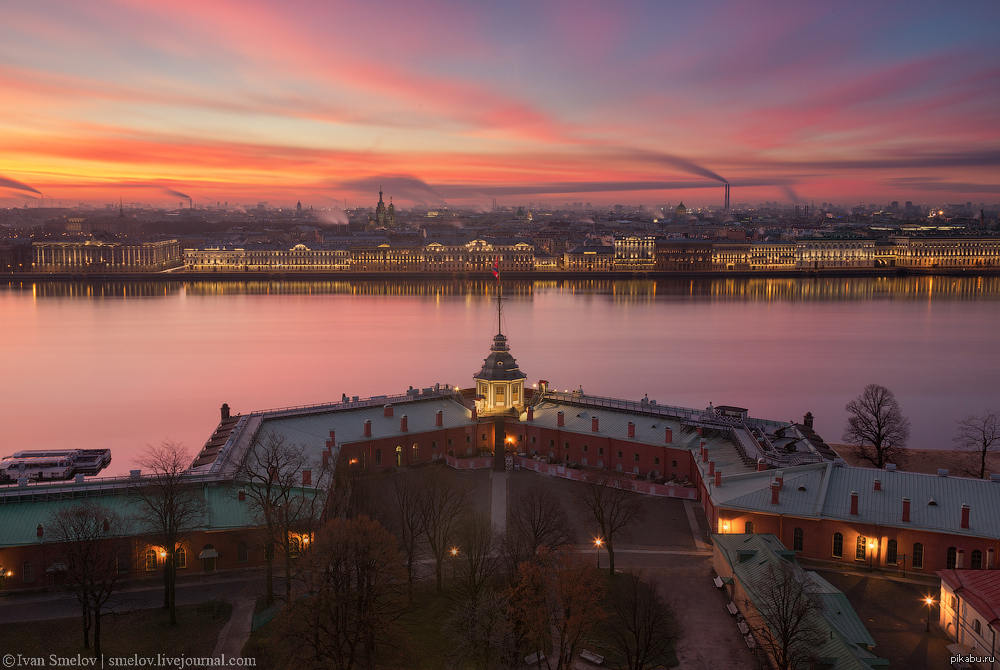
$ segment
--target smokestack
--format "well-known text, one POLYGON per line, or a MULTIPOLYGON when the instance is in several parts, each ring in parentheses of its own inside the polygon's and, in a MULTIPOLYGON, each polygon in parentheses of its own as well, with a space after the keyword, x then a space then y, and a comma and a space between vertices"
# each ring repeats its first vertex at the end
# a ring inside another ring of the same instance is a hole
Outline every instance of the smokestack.
POLYGON ((725 211, 729 213, 730 207, 730 184, 726 182, 725 187, 725 211))

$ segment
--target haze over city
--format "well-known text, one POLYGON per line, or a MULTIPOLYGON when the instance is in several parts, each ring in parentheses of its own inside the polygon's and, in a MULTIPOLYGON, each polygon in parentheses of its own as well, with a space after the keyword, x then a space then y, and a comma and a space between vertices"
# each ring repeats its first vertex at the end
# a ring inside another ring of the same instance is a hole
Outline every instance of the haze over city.
POLYGON ((995 36, 1000 10, 998 3, 865 2, 527 3, 150 2, 146 0, 90 3, 16 0, 5 4, 0 36, 0 207, 134 202, 161 205, 308 201, 318 207, 367 204, 381 185, 400 205, 516 206, 530 201, 721 204, 728 181, 734 202, 889 202, 995 202, 1000 191, 1000 47, 995 36))

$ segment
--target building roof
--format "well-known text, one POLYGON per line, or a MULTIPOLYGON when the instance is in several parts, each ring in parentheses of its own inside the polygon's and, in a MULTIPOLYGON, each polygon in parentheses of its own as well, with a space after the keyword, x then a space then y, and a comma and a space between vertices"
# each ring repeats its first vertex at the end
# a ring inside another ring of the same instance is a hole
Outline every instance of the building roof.
POLYGON ((825 518, 903 528, 918 528, 960 535, 996 538, 1000 533, 1000 483, 985 480, 871 468, 850 467, 832 461, 758 472, 746 472, 722 477, 722 486, 708 489, 716 507, 763 512, 808 518, 825 518), (777 476, 783 479, 778 504, 772 504, 771 483, 777 476), (969 528, 961 528, 962 504, 970 505, 969 528), (909 522, 902 521, 903 497, 910 500, 909 522), (851 514, 852 491, 858 493, 858 514, 851 514), (879 480, 880 490, 875 490, 875 480, 879 480))
MULTIPOLYGON (((6 499, 0 505, 0 547, 32 545, 53 541, 50 531, 46 531, 50 517, 60 509, 89 502, 100 505, 116 513, 125 519, 133 519, 140 514, 139 499, 125 489, 118 489, 117 494, 107 495, 107 490, 93 496, 94 486, 92 480, 83 483, 67 482, 43 487, 33 487, 38 496, 21 499, 14 497, 6 499), (39 499, 46 488, 54 491, 57 487, 61 493, 45 499, 39 499), (43 536, 40 540, 37 536, 37 524, 43 524, 43 536)), ((202 524, 192 530, 217 531, 252 526, 254 522, 252 508, 244 501, 239 501, 235 490, 236 486, 207 484, 200 489, 206 505, 206 515, 202 524)), ((130 534, 142 534, 147 531, 138 522, 132 521, 130 534)))
POLYGON ((887 661, 879 658, 869 650, 874 644, 874 640, 843 593, 814 573, 804 571, 795 560, 795 552, 787 550, 773 534, 729 534, 712 536, 717 552, 729 563, 734 579, 738 580, 751 603, 756 607, 763 597, 759 590, 766 581, 770 570, 783 564, 789 567, 807 592, 813 594, 822 605, 820 609, 809 614, 814 619, 813 626, 828 631, 821 646, 815 651, 816 656, 835 670, 869 670, 873 667, 887 665, 887 661))
POLYGON ((961 570, 947 569, 936 573, 947 586, 957 594, 966 599, 969 605, 987 620, 990 625, 1000 622, 1000 571, 992 570, 961 570))
POLYGON ((482 369, 474 375, 474 379, 487 381, 522 380, 526 378, 526 374, 519 369, 515 359, 510 353, 506 336, 499 332, 495 337, 488 356, 484 361, 482 369))

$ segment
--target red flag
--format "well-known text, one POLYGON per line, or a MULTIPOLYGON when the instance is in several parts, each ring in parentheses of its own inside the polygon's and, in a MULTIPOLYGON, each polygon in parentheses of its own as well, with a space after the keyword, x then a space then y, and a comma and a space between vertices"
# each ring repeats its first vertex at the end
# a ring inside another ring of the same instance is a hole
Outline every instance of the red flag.
POLYGON ((492 270, 492 272, 497 281, 499 281, 499 255, 496 255, 492 270))

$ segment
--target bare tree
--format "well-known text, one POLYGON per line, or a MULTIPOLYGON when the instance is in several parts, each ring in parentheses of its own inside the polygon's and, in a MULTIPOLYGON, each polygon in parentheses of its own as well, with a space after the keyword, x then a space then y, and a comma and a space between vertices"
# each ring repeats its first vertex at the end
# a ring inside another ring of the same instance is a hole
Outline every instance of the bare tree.
POLYGON ((902 459, 909 436, 910 428, 910 420, 902 415, 899 404, 890 390, 877 384, 868 384, 860 395, 845 406, 845 410, 849 413, 848 421, 842 439, 855 445, 855 454, 859 459, 872 465, 877 468, 883 468, 888 462, 899 463, 902 459))
POLYGON ((437 590, 441 592, 443 583, 443 562, 450 553, 460 519, 465 514, 468 498, 468 487, 452 479, 442 466, 429 467, 420 471, 421 475, 419 498, 420 516, 424 535, 434 558, 437 590))
POLYGON ((959 429, 958 434, 953 440, 960 448, 971 451, 975 456, 975 467, 969 468, 969 474, 984 479, 986 472, 986 463, 987 453, 1000 445, 1000 415, 988 409, 983 415, 970 415, 961 420, 957 421, 959 429))
POLYGON ((679 627, 671 609, 659 595, 656 581, 644 581, 637 574, 623 573, 614 576, 609 582, 606 602, 609 618, 603 628, 607 644, 624 660, 624 667, 630 670, 640 670, 667 665, 667 661, 679 635, 679 627))
POLYGON ((265 534, 266 594, 268 604, 273 601, 273 566, 276 551, 283 559, 285 576, 285 599, 290 601, 292 581, 291 569, 292 561, 301 550, 302 537, 308 538, 319 519, 326 498, 324 486, 327 479, 325 471, 321 469, 314 470, 304 446, 287 444, 284 436, 269 431, 260 435, 249 450, 235 476, 250 504, 255 521, 265 534), (310 482, 304 482, 306 471, 310 482))
POLYGON ((377 522, 363 515, 355 518, 333 518, 317 531, 315 541, 302 558, 307 568, 301 572, 306 596, 290 603, 288 613, 288 633, 299 640, 311 654, 317 667, 345 670, 374 667, 377 660, 398 635, 397 623, 406 608, 405 578, 395 539, 377 522))
POLYGON ((59 558, 65 566, 67 585, 76 596, 82 608, 82 617, 84 648, 90 648, 90 629, 93 624, 93 646, 95 658, 101 658, 101 617, 109 600, 119 585, 120 579, 125 573, 120 562, 129 546, 124 538, 129 532, 121 515, 98 504, 84 502, 76 505, 62 507, 50 515, 46 524, 52 531, 52 535, 60 550, 59 558))
POLYGON ((508 523, 527 544, 529 552, 533 554, 543 545, 555 549, 571 542, 567 513, 559 499, 539 482, 535 482, 524 495, 519 497, 508 510, 508 523))
POLYGON ((420 504, 420 491, 417 473, 403 472, 389 475, 389 493, 383 507, 382 516, 384 526, 394 534, 405 556, 408 575, 408 593, 412 603, 412 593, 414 578, 414 569, 416 557, 424 530, 420 504))
POLYGON ((464 602, 455 608, 443 627, 444 635, 452 642, 451 661, 453 668, 464 670, 470 667, 480 670, 513 670, 520 667, 517 642, 508 617, 510 606, 509 595, 486 590, 475 598, 464 602))
POLYGON ((620 537, 627 533, 628 525, 645 518, 645 507, 640 495, 632 491, 631 480, 607 470, 593 470, 586 473, 576 496, 577 505, 589 515, 605 544, 609 558, 609 574, 613 575, 615 571, 614 550, 614 541, 616 536, 620 537))
POLYGON ((206 515, 205 501, 200 487, 189 479, 187 473, 191 458, 189 451, 181 444, 167 441, 158 446, 147 446, 135 462, 148 472, 132 489, 138 503, 138 522, 149 532, 159 537, 166 555, 164 565, 164 606, 170 612, 170 625, 177 625, 175 589, 176 576, 175 557, 178 543, 185 534, 202 523, 206 515))
POLYGON ((497 551, 499 540, 493 528, 490 516, 484 513, 466 513, 457 529, 456 538, 460 568, 459 586, 463 596, 470 600, 476 599, 481 593, 488 580, 495 574, 499 558, 497 551))
POLYGON ((512 627, 531 652, 548 651, 545 665, 549 670, 553 670, 552 661, 556 660, 555 670, 569 670, 585 638, 592 633, 606 615, 602 605, 604 594, 603 580, 597 568, 588 562, 582 562, 574 552, 566 548, 554 551, 542 546, 537 560, 522 565, 518 580, 507 592, 511 605, 512 627))
POLYGON ((772 564, 750 585, 755 594, 754 599, 746 601, 747 623, 752 630, 755 638, 770 656, 779 670, 795 670, 812 667, 817 650, 826 638, 822 615, 823 606, 816 596, 809 591, 806 574, 785 562, 772 564))

